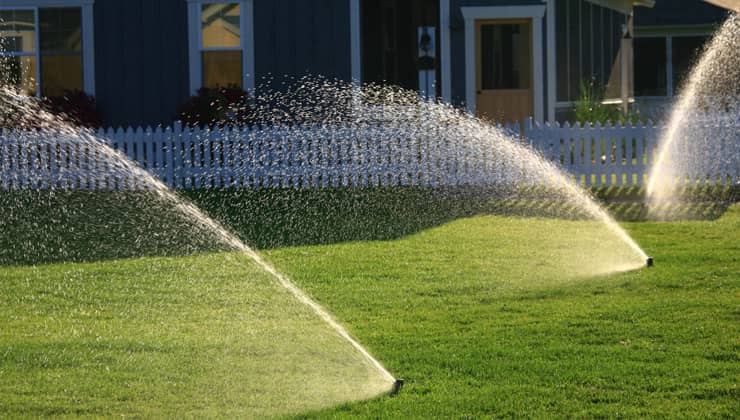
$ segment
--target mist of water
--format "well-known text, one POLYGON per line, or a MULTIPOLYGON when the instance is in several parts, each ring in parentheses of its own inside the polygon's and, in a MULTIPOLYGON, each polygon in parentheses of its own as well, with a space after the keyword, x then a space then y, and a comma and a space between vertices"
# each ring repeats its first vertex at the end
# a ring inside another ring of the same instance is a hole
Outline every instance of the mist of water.
MULTIPOLYGON (((527 145, 517 132, 507 130, 464 112, 450 105, 418 98, 417 93, 381 85, 370 85, 360 88, 346 83, 313 78, 303 78, 276 89, 265 89, 254 101, 253 119, 250 123, 260 125, 320 126, 329 132, 328 138, 350 137, 343 143, 350 149, 349 155, 359 156, 352 166, 362 174, 370 167, 386 164, 375 156, 364 156, 363 142, 367 131, 379 133, 370 137, 382 144, 381 150, 391 150, 397 142, 412 142, 418 154, 433 153, 437 150, 463 157, 463 166, 457 168, 458 179, 446 179, 440 175, 438 182, 471 187, 482 186, 496 199, 518 199, 527 196, 539 200, 568 204, 556 216, 592 221, 604 224, 604 241, 614 240, 615 253, 624 246, 631 250, 620 261, 610 260, 599 272, 619 271, 641 267, 645 264, 646 254, 590 194, 574 182, 568 174, 527 145)), ((312 135, 311 130, 294 130, 290 142, 300 143, 304 136, 312 135)), ((541 216, 535 211, 528 216, 541 216)))
MULTIPOLYGON (((413 142, 417 153, 431 153, 443 149, 464 157, 456 171, 447 171, 444 176, 460 176, 452 180, 439 176, 439 194, 451 193, 444 185, 454 185, 463 190, 483 191, 492 200, 515 200, 526 197, 554 204, 557 216, 588 221, 602 228, 598 240, 608 251, 579 275, 593 275, 635 269, 645 265, 646 255, 637 244, 592 197, 554 164, 527 147, 517 134, 497 127, 448 105, 420 99, 416 93, 385 86, 356 86, 348 83, 314 78, 304 78, 281 85, 263 88, 250 104, 249 120, 237 122, 254 126, 284 127, 287 134, 286 147, 303 141, 316 131, 293 128, 320 127, 325 136, 352 150, 355 169, 362 173, 362 166, 389 165, 382 157, 363 152, 364 133, 374 131, 382 149, 389 150, 400 142, 413 142)), ((326 311, 265 260, 227 227, 167 187, 120 152, 112 149, 104 139, 66 124, 41 109, 33 100, 4 88, 0 93, 0 107, 10 116, 15 128, 5 133, 12 139, 9 148, 18 143, 31 144, 43 153, 25 158, 34 160, 43 154, 47 160, 63 159, 59 152, 61 145, 88 149, 98 158, 94 165, 56 165, 56 171, 33 172, 33 164, 17 171, 5 170, 0 173, 0 189, 4 183, 2 177, 21 177, 33 189, 54 192, 61 188, 65 179, 93 179, 100 182, 87 183, 87 188, 103 185, 111 178, 128 179, 127 188, 143 193, 133 200, 145 198, 136 211, 143 211, 149 218, 138 218, 144 226, 122 226, 119 230, 123 235, 128 228, 136 231, 129 239, 135 249, 124 251, 119 237, 97 236, 97 231, 90 230, 84 240, 74 239, 78 243, 89 243, 91 255, 107 247, 106 259, 140 255, 169 255, 176 246, 184 247, 181 254, 224 250, 241 252, 274 278, 281 286, 322 320, 373 368, 377 385, 371 387, 376 394, 391 388, 394 377, 326 311), (176 219, 167 232, 157 233, 172 218, 176 219), (153 243, 157 250, 146 248, 153 243)), ((35 238, 49 239, 57 233, 43 233, 24 240, 18 247, 22 254, 17 263, 45 261, 45 254, 56 251, 63 262, 70 243, 56 237, 47 247, 35 238)), ((82 219, 86 226, 62 226, 67 230, 89 229, 96 221, 91 217, 82 219)), ((219 175, 205 173, 203 185, 214 185, 210 180, 219 175)), ((69 254, 70 260, 85 259, 85 254, 69 254)), ((106 197, 91 195, 92 205, 106 197)), ((389 183, 402 187, 403 182, 397 177, 389 183)), ((35 229, 37 221, 27 221, 29 229, 35 229)), ((13 262, 14 255, 5 258, 0 252, 0 258, 13 262)), ((526 216, 542 216, 535 210, 526 216)), ((23 208, 15 208, 8 211, 23 212, 23 208)))
MULTIPOLYGON (((375 371, 378 377, 372 380, 383 384, 381 389, 375 388, 375 383, 368 387, 370 395, 389 390, 395 379, 373 356, 340 325, 330 313, 299 288, 286 276, 280 272, 219 222, 208 216, 190 201, 180 196, 128 158, 120 151, 112 149, 104 140, 94 136, 92 132, 78 129, 67 124, 40 108, 34 100, 6 87, 0 87, 0 106, 21 130, 6 130, 4 134, 12 137, 14 142, 29 143, 47 149, 46 154, 54 159, 60 159, 58 147, 71 145, 76 148, 88 148, 98 158, 94 165, 84 165, 69 169, 60 164, 52 179, 35 179, 33 185, 43 185, 53 191, 61 180, 77 178, 82 171, 86 179, 104 180, 114 176, 131 180, 131 188, 141 191, 140 195, 128 198, 146 201, 137 211, 145 210, 146 216, 131 218, 145 225, 130 242, 138 244, 146 242, 145 236, 157 236, 157 245, 165 246, 172 240, 172 247, 181 246, 185 241, 188 249, 174 251, 173 254, 184 253, 218 251, 235 251, 245 254, 258 266, 270 275, 299 302, 307 307, 340 337, 360 354, 375 371), (144 219, 159 216, 162 220, 148 220, 144 219), (178 242, 177 236, 184 237, 178 242)), ((84 241, 90 243, 88 251, 91 256, 96 254, 101 243, 109 242, 118 243, 121 249, 121 256, 128 256, 126 247, 131 245, 121 238, 98 238, 95 231, 86 232, 84 241)), ((48 239, 44 232, 34 232, 35 237, 40 239, 38 243, 31 244, 30 254, 17 257, 18 261, 45 262, 44 252, 58 252, 46 249, 43 242, 48 239)), ((0 184, 4 184, 2 177, 14 176, 34 180, 34 174, 28 172, 30 165, 19 171, 7 170, 0 172, 0 184)), ((105 197, 91 197, 100 200, 100 207, 108 207, 105 211, 116 211, 126 207, 122 204, 110 204, 105 197)), ((154 251, 145 244, 134 250, 144 255, 154 251)), ((24 212, 23 208, 3 208, 7 212, 24 212)), ((82 221, 90 226, 98 222, 95 218, 82 221)), ((72 260, 86 260, 85 256, 69 255, 72 260)), ((70 230, 85 230, 80 226, 66 226, 70 230)), ((5 262, 13 263, 12 258, 3 258, 5 262)), ((130 221, 126 215, 121 215, 121 219, 130 221)), ((117 257, 115 250, 109 257, 117 257)), ((68 245, 63 242, 60 247, 68 245)), ((354 396, 347 395, 348 400, 354 396)))
POLYGON ((651 171, 647 188, 648 204, 654 207, 678 200, 678 189, 682 186, 719 182, 740 176, 740 63, 740 15, 733 13, 706 45, 699 59, 686 79, 671 113, 667 128, 661 139, 654 164, 651 171))

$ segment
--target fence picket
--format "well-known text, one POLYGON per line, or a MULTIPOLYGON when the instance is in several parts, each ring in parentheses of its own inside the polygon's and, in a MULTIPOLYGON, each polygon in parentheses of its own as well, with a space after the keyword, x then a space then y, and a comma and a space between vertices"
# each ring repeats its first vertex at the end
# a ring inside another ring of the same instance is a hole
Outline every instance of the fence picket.
MULTIPOLYGON (((413 131, 398 124, 366 123, 355 125, 308 125, 206 129, 183 127, 177 122, 173 127, 100 129, 96 132, 81 132, 82 136, 99 139, 100 143, 75 141, 69 134, 51 132, 39 134, 10 130, 0 131, 0 189, 56 188, 71 189, 132 189, 149 187, 134 172, 124 168, 130 164, 138 165, 173 188, 233 187, 252 188, 318 188, 345 186, 418 186, 489 185, 501 183, 547 184, 553 180, 533 178, 522 159, 512 159, 512 145, 483 133, 464 141, 466 133, 457 136, 455 126, 427 128, 422 120, 413 131), (106 150, 109 146, 132 162, 122 164, 106 150)), ((523 144, 569 172, 568 176, 586 187, 645 185, 663 128, 651 122, 594 124, 542 123, 527 120, 523 126, 507 124, 501 128, 503 135, 516 138, 523 144)), ((678 184, 704 185, 729 184, 740 179, 740 145, 735 141, 723 141, 721 157, 711 155, 710 142, 739 131, 735 122, 726 126, 701 127, 706 136, 690 144, 682 144, 676 153, 689 154, 705 164, 700 168, 682 173, 673 180, 678 184)))

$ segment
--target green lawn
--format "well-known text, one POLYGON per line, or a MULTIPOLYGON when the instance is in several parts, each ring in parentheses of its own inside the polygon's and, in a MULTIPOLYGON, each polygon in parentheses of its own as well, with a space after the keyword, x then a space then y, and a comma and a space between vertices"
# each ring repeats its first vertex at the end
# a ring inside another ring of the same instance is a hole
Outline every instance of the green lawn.
POLYGON ((0 274, 0 417, 94 416, 115 417, 248 417, 287 414, 335 405, 340 402, 371 398, 388 391, 391 385, 354 350, 311 312, 242 254, 215 254, 196 257, 148 258, 92 263, 3 268, 0 274))
MULTIPOLYGON (((740 407, 740 208, 737 204, 715 221, 627 224, 628 230, 656 261, 655 268, 593 276, 604 269, 613 243, 605 238, 602 227, 586 222, 487 214, 479 208, 449 211, 460 197, 426 206, 427 196, 416 197, 412 205, 336 206, 336 213, 301 202, 299 207, 312 209, 308 215, 295 211, 277 212, 262 225, 255 225, 255 214, 234 209, 219 215, 215 204, 208 210, 222 217, 238 233, 270 248, 263 253, 337 317, 393 374, 407 381, 400 395, 313 411, 343 401, 367 398, 387 388, 355 352, 243 256, 221 253, 185 257, 150 237, 148 246, 130 239, 116 242, 100 235, 111 227, 104 223, 75 231, 69 250, 59 253, 59 239, 70 220, 89 220, 88 199, 74 198, 76 211, 59 211, 45 229, 57 228, 53 238, 25 231, 45 222, 27 211, 6 215, 1 237, 0 275, 0 417, 68 416, 229 417, 307 413, 318 416, 407 417, 557 416, 594 417, 733 417, 740 407), (40 240, 49 252, 28 253, 40 240), (22 233, 22 247, 11 248, 22 233), (121 259, 141 254, 149 257, 121 259)), ((118 236, 126 230, 126 223, 112 227, 118 236)), ((139 228, 158 236, 151 224, 139 228)), ((203 252, 205 245, 181 252, 203 252)), ((103 219, 110 208, 93 213, 103 219)), ((13 196, 11 203, 28 202, 13 196)), ((187 244, 186 236, 174 243, 187 244)))
POLYGON ((573 277, 552 262, 550 245, 568 240, 571 222, 482 216, 458 221, 399 240, 281 249, 267 253, 273 260, 347 324, 406 385, 400 396, 321 412, 318 416, 409 417, 553 416, 598 417, 734 417, 740 408, 740 207, 734 206, 724 217, 714 222, 638 223, 626 227, 657 262, 653 268, 599 277, 573 277))

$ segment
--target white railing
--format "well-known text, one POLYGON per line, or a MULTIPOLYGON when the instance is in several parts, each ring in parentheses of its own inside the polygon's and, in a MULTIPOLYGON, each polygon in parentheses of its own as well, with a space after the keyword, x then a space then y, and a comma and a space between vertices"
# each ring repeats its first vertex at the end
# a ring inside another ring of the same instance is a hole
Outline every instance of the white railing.
MULTIPOLYGON (((501 140, 456 136, 454 127, 407 131, 401 126, 362 124, 342 126, 304 126, 205 130, 176 127, 150 129, 100 130, 85 137, 97 139, 85 142, 73 136, 34 132, 0 131, 0 189, 59 188, 103 189, 130 189, 142 185, 131 172, 116 163, 122 158, 110 153, 111 148, 173 188, 307 188, 353 186, 442 186, 549 183, 547 179, 533 179, 525 157, 501 146, 501 140)), ((568 172, 579 183, 585 186, 644 185, 652 163, 662 128, 651 124, 605 125, 533 124, 529 122, 522 128, 518 125, 501 127, 524 145, 530 147, 568 172)), ((740 138, 722 143, 722 164, 715 165, 711 172, 681 174, 680 183, 703 184, 729 184, 740 180, 740 138)))

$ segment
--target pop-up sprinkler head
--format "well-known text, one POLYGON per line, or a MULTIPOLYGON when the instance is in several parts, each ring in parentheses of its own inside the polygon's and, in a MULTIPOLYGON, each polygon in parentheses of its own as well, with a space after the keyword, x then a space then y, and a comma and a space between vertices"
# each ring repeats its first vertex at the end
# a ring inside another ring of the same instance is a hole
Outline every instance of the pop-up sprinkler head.
POLYGON ((651 267, 655 264, 654 263, 653 257, 647 257, 646 263, 647 267, 651 267))
POLYGON ((388 395, 392 397, 399 393, 404 383, 405 382, 401 379, 396 379, 393 385, 392 389, 388 395))

